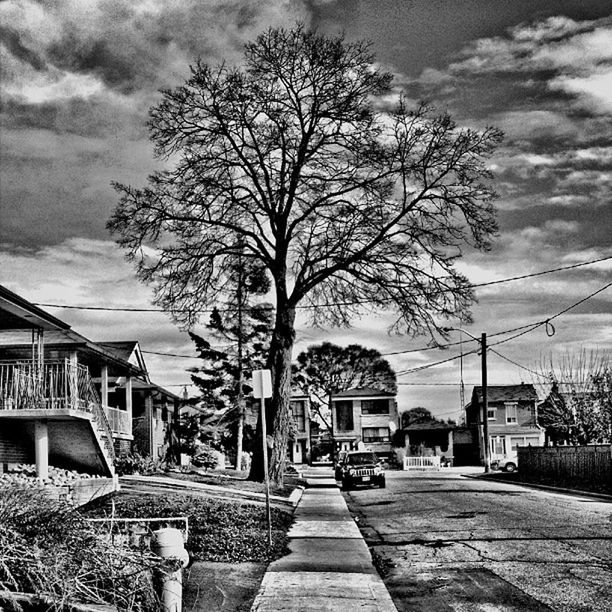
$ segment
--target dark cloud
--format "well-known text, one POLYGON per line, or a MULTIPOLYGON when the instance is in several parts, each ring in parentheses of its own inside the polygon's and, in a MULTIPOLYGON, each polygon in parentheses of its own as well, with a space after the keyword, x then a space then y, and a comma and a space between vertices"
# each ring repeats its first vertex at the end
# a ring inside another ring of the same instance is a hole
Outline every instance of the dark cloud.
POLYGON ((7 50, 18 59, 28 64, 36 70, 44 70, 46 67, 46 63, 43 58, 39 56, 36 52, 27 47, 22 41, 19 32, 4 26, 0 26, 0 43, 6 46, 7 50))

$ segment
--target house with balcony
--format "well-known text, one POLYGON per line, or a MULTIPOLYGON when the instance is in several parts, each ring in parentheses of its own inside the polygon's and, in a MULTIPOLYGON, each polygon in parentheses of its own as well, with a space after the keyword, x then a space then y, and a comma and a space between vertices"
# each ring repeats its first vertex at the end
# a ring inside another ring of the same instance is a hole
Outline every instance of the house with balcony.
MULTIPOLYGON (((516 455, 517 446, 544 446, 544 430, 539 426, 537 413, 538 397, 533 384, 487 386, 487 417, 489 453, 492 462, 516 455)), ((482 387, 476 386, 473 390, 470 403, 466 407, 466 425, 476 431, 475 438, 478 442, 480 459, 484 462, 483 443, 483 402, 482 387)))
POLYGON ((336 451, 359 449, 375 451, 380 457, 390 457, 392 452, 391 436, 393 429, 397 428, 398 422, 398 412, 395 394, 371 388, 359 388, 340 392, 333 395, 331 399, 332 425, 332 432, 336 451))
MULTIPOLYGON (((132 450, 134 439, 133 417, 138 418, 140 406, 152 405, 161 388, 151 383, 139 348, 134 342, 129 356, 115 343, 95 343, 76 332, 67 324, 0 285, 0 464, 21 463, 36 463, 38 476, 44 478, 50 465, 97 474, 113 475, 115 454, 132 450)), ((154 452, 153 443, 146 448, 154 452)), ((162 395, 172 396, 161 389, 162 395)))

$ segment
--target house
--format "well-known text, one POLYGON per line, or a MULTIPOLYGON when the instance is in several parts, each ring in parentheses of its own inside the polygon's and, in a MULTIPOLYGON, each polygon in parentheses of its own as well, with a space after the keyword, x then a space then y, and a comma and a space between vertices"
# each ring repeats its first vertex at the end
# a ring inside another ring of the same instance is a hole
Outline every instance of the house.
MULTIPOLYGON (((305 395, 297 393, 292 393, 290 400, 290 406, 292 418, 289 439, 287 443, 287 459, 295 464, 301 464, 310 462, 311 442, 310 398, 305 395)), ((247 406, 245 425, 250 426, 254 432, 257 428, 259 415, 261 408, 260 400, 252 400, 247 406)))
POLYGON ((288 444, 288 452, 287 456, 292 463, 297 464, 301 464, 309 462, 311 445, 310 436, 310 400, 308 396, 302 395, 292 395, 290 402, 291 411, 293 420, 292 434, 288 444))
MULTIPOLYGON (((489 452, 491 461, 497 461, 509 456, 515 455, 518 446, 542 446, 544 442, 544 432, 538 424, 537 415, 537 408, 538 396, 532 384, 487 386, 487 416, 489 452)), ((473 389, 470 403, 466 407, 466 426, 476 430, 480 457, 483 461, 482 440, 483 432, 482 387, 478 386, 473 389)))
POLYGON ((397 429, 398 419, 397 402, 393 393, 370 388, 359 388, 344 391, 334 394, 331 399, 332 411, 332 431, 335 447, 337 451, 356 449, 371 450, 384 457, 390 457, 392 450, 391 440, 392 430, 397 429))
POLYGON ((413 423, 400 430, 396 436, 396 443, 404 443, 394 451, 401 463, 404 457, 426 457, 430 456, 439 457, 450 465, 459 466, 478 464, 478 456, 474 457, 474 451, 478 449, 474 444, 474 437, 470 429, 434 419, 429 419, 413 423))
POLYGON ((134 343, 129 359, 116 345, 93 342, 73 330, 69 325, 0 285, 0 463, 36 463, 38 476, 44 478, 50 464, 86 472, 113 475, 115 454, 132 450, 134 440, 133 429, 134 406, 139 404, 139 396, 157 392, 160 388, 150 382, 140 350, 134 343))
MULTIPOLYGON (((148 456, 156 460, 164 460, 171 454, 178 462, 178 441, 177 436, 180 408, 183 400, 177 395, 152 382, 149 375, 138 341, 100 342, 98 343, 118 357, 140 368, 143 374, 132 381, 132 412, 131 427, 132 441, 131 450, 135 451, 144 456, 148 456)), ((121 388, 122 380, 116 380, 116 384, 121 388)))

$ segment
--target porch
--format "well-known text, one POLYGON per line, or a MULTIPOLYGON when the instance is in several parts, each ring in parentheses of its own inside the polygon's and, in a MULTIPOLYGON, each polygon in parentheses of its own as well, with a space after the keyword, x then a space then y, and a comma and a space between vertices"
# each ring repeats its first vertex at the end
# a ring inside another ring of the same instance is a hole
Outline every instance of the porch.
POLYGON ((0 419, 4 421, 3 454, 7 457, 28 455, 33 443, 38 476, 43 479, 47 475, 50 454, 65 459, 72 453, 79 456, 79 449, 62 435, 63 431, 71 430, 83 447, 80 453, 82 459, 90 469, 101 468, 103 472, 112 474, 115 455, 113 441, 114 435, 119 434, 131 435, 131 419, 128 412, 104 406, 87 367, 81 364, 67 359, 42 363, 35 361, 0 361, 0 419))

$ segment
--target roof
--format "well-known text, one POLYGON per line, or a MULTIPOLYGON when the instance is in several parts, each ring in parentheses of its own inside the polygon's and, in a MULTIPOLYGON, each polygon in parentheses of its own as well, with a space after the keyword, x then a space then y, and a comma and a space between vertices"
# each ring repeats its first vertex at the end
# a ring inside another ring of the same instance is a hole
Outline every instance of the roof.
POLYGON ((108 349, 112 352, 117 356, 129 362, 129 360, 138 343, 137 341, 114 341, 112 342, 104 341, 102 342, 98 342, 98 344, 102 345, 108 349))
POLYGON ((441 430, 448 430, 453 429, 457 426, 437 421, 426 421, 414 423, 402 429, 405 431, 430 430, 438 429, 441 430))
MULTIPOLYGON (((487 398, 488 402, 528 400, 538 400, 537 394, 532 384, 523 384, 517 385, 511 385, 487 386, 487 398)), ((482 397, 482 386, 477 386, 473 388, 472 399, 476 396, 479 402, 482 397)))
POLYGON ((356 388, 343 391, 333 394, 332 398, 364 397, 395 397, 395 393, 390 392, 378 389, 366 387, 367 388, 356 388))
POLYGON ((99 342, 96 343, 117 357, 131 364, 141 370, 144 376, 149 380, 148 370, 138 341, 134 340, 130 341, 113 341, 109 342, 105 341, 99 342))
POLYGON ((17 329, 32 329, 39 328, 47 330, 66 330, 70 329, 70 325, 51 315, 15 293, 0 284, 0 329, 6 330, 17 329))

